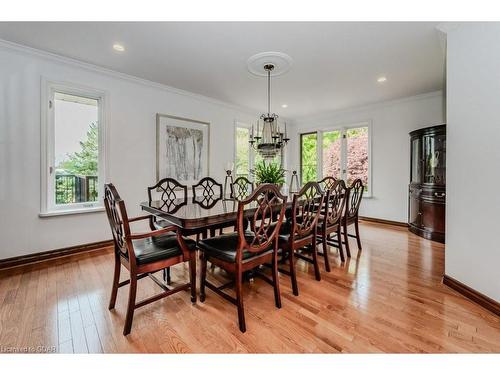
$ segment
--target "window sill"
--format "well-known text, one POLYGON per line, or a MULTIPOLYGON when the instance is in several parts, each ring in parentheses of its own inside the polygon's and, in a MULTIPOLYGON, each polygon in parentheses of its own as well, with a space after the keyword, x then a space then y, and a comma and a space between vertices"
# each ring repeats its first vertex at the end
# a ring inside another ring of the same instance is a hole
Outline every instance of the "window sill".
POLYGON ((70 215, 83 214, 90 213, 101 212, 105 211, 105 208, 101 206, 98 207, 70 209, 57 211, 52 211, 38 213, 40 218, 70 215))

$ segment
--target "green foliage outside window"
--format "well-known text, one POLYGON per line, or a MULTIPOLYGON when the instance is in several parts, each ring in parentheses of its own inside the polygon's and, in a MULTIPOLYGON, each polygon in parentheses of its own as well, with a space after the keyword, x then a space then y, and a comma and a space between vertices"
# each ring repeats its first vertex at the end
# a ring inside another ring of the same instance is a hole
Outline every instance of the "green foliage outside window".
POLYGON ((249 172, 249 168, 250 152, 248 138, 249 140, 249 128, 237 127, 236 130, 236 152, 235 169, 235 173, 237 177, 241 176, 248 177, 249 172))
POLYGON ((312 133, 310 134, 305 134, 301 135, 301 170, 302 182, 303 184, 310 181, 317 181, 317 133, 312 133))
POLYGON ((97 176, 98 170, 98 125, 94 122, 89 125, 89 129, 86 134, 87 138, 83 141, 80 141, 81 151, 68 154, 66 160, 62 161, 57 168, 60 169, 64 169, 66 173, 83 176, 97 176))
POLYGON ((84 141, 80 141, 81 150, 71 154, 67 154, 65 159, 57 165, 55 180, 55 198, 56 204, 63 204, 84 202, 97 200, 98 196, 98 125, 94 122, 90 124, 84 141))

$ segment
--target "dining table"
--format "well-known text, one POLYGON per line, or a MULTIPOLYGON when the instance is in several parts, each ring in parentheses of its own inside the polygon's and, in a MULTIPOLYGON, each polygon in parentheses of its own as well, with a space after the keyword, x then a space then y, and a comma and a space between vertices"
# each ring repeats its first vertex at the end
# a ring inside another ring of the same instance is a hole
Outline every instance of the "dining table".
MULTIPOLYGON (((160 199, 143 202, 140 205, 143 210, 159 218, 167 221, 177 226, 184 231, 202 230, 216 226, 235 224, 237 219, 238 205, 240 201, 232 197, 208 196, 189 198, 188 197, 164 200, 160 199)), ((244 216, 250 217, 254 214, 258 204, 255 201, 245 206, 244 216)), ((293 199, 293 193, 283 192, 287 199, 286 207, 291 207, 293 199)), ((282 207, 276 206, 277 211, 282 207)))

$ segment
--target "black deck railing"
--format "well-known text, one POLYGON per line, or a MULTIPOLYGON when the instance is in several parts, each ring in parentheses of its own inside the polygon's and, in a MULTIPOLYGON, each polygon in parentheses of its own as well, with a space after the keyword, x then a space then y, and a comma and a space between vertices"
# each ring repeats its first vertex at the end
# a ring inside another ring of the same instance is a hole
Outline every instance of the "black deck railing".
POLYGON ((60 174, 55 176, 56 204, 62 204, 77 203, 97 201, 98 197, 98 186, 97 182, 98 178, 97 176, 82 176, 66 174, 60 174))

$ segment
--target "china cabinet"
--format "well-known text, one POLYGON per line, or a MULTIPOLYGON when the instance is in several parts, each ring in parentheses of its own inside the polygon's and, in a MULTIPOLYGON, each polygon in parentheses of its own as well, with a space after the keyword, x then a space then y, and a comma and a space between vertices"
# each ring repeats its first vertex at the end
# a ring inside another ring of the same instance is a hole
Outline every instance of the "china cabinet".
POLYGON ((445 235, 445 206, 446 184, 446 125, 440 125, 417 130, 410 133, 410 147, 411 151, 410 168, 409 200, 408 221, 410 231, 422 237, 444 243, 445 235))

